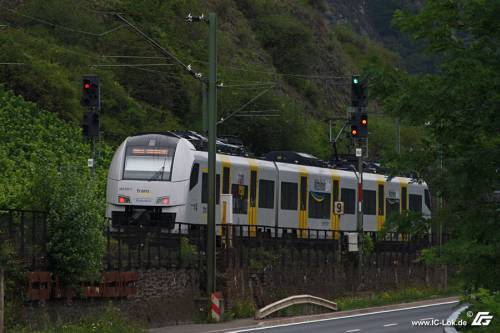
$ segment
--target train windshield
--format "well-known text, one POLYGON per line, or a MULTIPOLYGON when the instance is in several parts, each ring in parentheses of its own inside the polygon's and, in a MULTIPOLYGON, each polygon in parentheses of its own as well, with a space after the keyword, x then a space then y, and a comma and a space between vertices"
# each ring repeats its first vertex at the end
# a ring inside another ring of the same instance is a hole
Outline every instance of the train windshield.
POLYGON ((128 180, 136 180, 163 181, 170 180, 173 157, 175 151, 175 147, 127 145, 126 152, 123 179, 128 180))

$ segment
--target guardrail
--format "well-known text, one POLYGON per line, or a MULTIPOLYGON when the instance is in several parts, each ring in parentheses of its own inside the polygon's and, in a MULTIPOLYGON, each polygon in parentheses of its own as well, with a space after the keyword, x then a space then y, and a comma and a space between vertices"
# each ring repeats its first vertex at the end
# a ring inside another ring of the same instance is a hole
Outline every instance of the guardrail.
POLYGON ((255 315, 255 319, 262 319, 278 311, 294 305, 301 304, 312 304, 327 308, 333 311, 337 311, 337 304, 334 302, 314 296, 308 295, 296 295, 278 301, 268 305, 256 311, 255 315))

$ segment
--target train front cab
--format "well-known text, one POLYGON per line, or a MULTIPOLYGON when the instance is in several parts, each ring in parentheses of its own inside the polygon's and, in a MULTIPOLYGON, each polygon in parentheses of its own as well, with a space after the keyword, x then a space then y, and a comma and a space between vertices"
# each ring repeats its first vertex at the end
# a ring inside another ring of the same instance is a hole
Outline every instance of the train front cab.
POLYGON ((194 147, 187 140, 165 135, 148 134, 127 138, 117 150, 113 158, 108 176, 107 193, 107 205, 106 216, 112 220, 112 226, 139 225, 161 226, 169 229, 173 228, 175 222, 184 222, 184 215, 189 184, 190 168, 185 166, 191 166, 194 158, 194 147))

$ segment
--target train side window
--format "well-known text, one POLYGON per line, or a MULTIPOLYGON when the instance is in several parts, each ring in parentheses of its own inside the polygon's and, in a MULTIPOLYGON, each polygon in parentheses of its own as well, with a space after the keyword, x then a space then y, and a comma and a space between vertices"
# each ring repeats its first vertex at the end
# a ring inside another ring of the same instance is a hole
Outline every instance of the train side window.
POLYGON ((372 190, 363 190, 363 214, 368 215, 376 215, 376 191, 372 190))
POLYGON ((233 213, 236 214, 247 214, 248 208, 248 185, 232 184, 233 207, 233 213))
POLYGON ((199 165, 198 163, 194 163, 191 172, 190 179, 190 183, 189 190, 191 190, 198 184, 199 172, 199 165))
MULTIPOLYGON (((202 185, 201 202, 204 203, 208 203, 208 173, 204 172, 202 174, 202 185)), ((216 176, 216 204, 220 204, 220 176, 218 173, 216 176)))
POLYGON ((407 210, 407 187, 402 187, 401 190, 401 210, 402 212, 407 210))
POLYGON ((409 194, 409 210, 414 212, 421 213, 422 213, 422 197, 421 195, 413 194, 409 194))
POLYGON ((224 194, 229 194, 230 184, 230 168, 228 167, 224 167, 223 169, 222 176, 223 174, 222 192, 224 194))
POLYGON ((378 214, 379 216, 383 216, 384 214, 384 186, 383 184, 379 184, 378 187, 378 205, 379 203, 378 210, 378 214))
POLYGON ((289 182, 281 182, 281 209, 284 210, 297 210, 298 196, 298 185, 297 183, 289 182))
POLYGON ((356 197, 355 199, 356 194, 356 190, 347 188, 341 188, 341 199, 344 203, 344 214, 351 214, 351 215, 355 214, 355 205, 356 197))
POLYGON ((431 209, 431 201, 430 194, 428 189, 425 189, 424 193, 425 197, 425 204, 430 211, 431 209))
POLYGON ((259 194, 258 198, 259 202, 259 208, 264 208, 273 209, 274 207, 274 185, 275 187, 274 181, 270 180, 260 179, 259 182, 259 194))
POLYGON ((309 194, 309 212, 308 214, 309 218, 328 219, 330 218, 331 202, 331 193, 315 192, 310 191, 309 194))

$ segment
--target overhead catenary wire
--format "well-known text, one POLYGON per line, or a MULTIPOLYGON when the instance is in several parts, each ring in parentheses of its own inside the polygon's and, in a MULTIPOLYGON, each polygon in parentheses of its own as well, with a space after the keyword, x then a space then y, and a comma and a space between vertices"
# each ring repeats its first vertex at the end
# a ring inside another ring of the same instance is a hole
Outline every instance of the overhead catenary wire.
POLYGON ((172 73, 155 70, 146 68, 138 67, 130 67, 130 69, 138 70, 140 71, 152 73, 158 74, 164 77, 174 78, 178 79, 180 77, 177 75, 173 75, 172 73))
MULTIPOLYGON (((232 70, 239 71, 254 73, 265 74, 277 76, 282 76, 302 78, 319 79, 338 79, 340 80, 349 79, 352 77, 348 76, 328 75, 329 74, 321 75, 310 75, 306 74, 286 73, 278 72, 263 70, 258 70, 239 67, 232 65, 220 65, 219 67, 232 70)), ((205 61, 199 60, 195 60, 192 62, 203 63, 208 63, 205 61)))
POLYGON ((221 124, 225 121, 229 119, 241 111, 247 106, 260 97, 269 91, 277 85, 272 85, 259 93, 242 105, 236 110, 231 113, 226 117, 221 117, 221 118, 217 123, 217 125, 221 124))
POLYGON ((2 62, 4 63, 0 63, 0 65, 18 65, 23 66, 21 65, 26 65, 26 63, 12 62, 2 62))
POLYGON ((201 73, 198 73, 192 70, 191 64, 186 64, 173 54, 166 49, 153 39, 146 34, 136 26, 130 22, 120 14, 117 13, 114 15, 124 22, 135 31, 140 35, 149 43, 158 50, 166 56, 172 59, 187 70, 189 74, 190 74, 197 79, 201 79, 202 75, 201 73))
POLYGON ((131 67, 158 66, 173 66, 176 64, 168 63, 149 63, 147 64, 94 64, 90 66, 93 67, 131 67))
POLYGON ((99 57, 104 58, 122 58, 141 59, 165 59, 165 57, 151 56, 142 56, 124 55, 102 55, 99 57))

